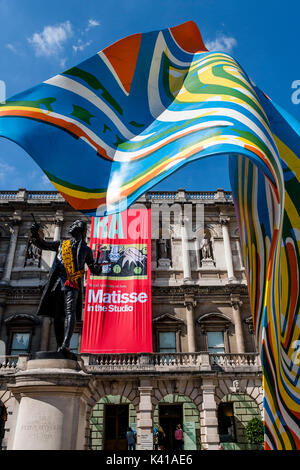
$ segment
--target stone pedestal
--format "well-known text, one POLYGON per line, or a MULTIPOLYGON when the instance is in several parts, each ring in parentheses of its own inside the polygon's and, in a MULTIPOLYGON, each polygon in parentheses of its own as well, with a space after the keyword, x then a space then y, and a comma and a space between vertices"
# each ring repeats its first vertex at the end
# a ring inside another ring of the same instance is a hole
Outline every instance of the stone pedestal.
POLYGON ((167 258, 162 258, 158 259, 158 267, 165 268, 169 269, 171 265, 171 260, 167 258))
POLYGON ((203 258, 201 261, 201 267, 205 269, 213 269, 215 268, 215 264, 213 259, 211 258, 203 258))
POLYGON ((91 376, 82 371, 76 361, 66 358, 54 358, 52 353, 49 358, 40 358, 28 361, 26 370, 15 374, 15 385, 10 385, 9 389, 19 403, 15 431, 9 450, 83 450, 85 442, 86 414, 87 402, 90 396, 90 387, 91 376))

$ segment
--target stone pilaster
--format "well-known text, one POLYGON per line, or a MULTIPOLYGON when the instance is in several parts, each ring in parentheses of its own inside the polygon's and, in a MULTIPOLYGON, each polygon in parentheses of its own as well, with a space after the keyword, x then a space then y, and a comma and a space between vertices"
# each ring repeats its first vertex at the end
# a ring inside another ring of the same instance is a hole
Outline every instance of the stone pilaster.
POLYGON ((228 276, 228 281, 231 282, 237 281, 234 275, 233 263, 231 245, 230 240, 229 229, 228 229, 230 218, 228 217, 220 216, 220 221, 222 228, 223 239, 224 243, 225 257, 226 264, 228 276))
POLYGON ((76 361, 65 359, 35 359, 27 362, 27 370, 18 372, 15 376, 15 384, 9 385, 9 389, 19 403, 17 414, 15 432, 9 450, 84 450, 87 404, 91 393, 90 388, 91 376, 80 370, 76 361))
POLYGON ((22 213, 18 210, 14 212, 13 217, 11 221, 10 227, 11 233, 8 252, 4 268, 3 277, 0 284, 8 284, 11 278, 11 274, 14 261, 15 254, 20 226, 22 218, 22 213))
POLYGON ((196 305, 196 303, 193 298, 189 297, 186 296, 185 299, 184 304, 186 308, 186 321, 187 325, 188 347, 188 352, 196 352, 195 326, 194 315, 194 308, 196 305))
POLYGON ((199 269, 201 268, 200 251, 200 246, 198 237, 197 236, 194 240, 195 245, 196 261, 197 265, 197 269, 199 269))
POLYGON ((242 303, 237 296, 232 296, 231 299, 231 303, 233 315, 233 319, 235 327, 235 331, 237 348, 237 352, 240 353, 244 353, 245 351, 245 345, 241 318, 240 307, 242 303))
MULTIPOLYGON (((64 219, 63 212, 62 210, 57 210, 56 213, 54 223, 55 221, 55 225, 54 236, 53 240, 56 241, 60 240, 61 236, 61 231, 64 219)), ((53 263, 56 255, 56 253, 55 252, 51 252, 50 265, 51 267, 53 263)))
POLYGON ((182 250, 183 272, 184 283, 186 280, 187 282, 191 280, 191 266, 189 252, 189 246, 188 231, 186 225, 189 221, 187 219, 183 219, 181 224, 181 228, 182 250))
POLYGON ((202 426, 205 428, 201 430, 204 437, 203 445, 206 450, 217 450, 219 445, 218 421, 217 416, 217 405, 215 399, 215 388, 216 386, 214 380, 211 378, 203 378, 202 383, 203 402, 202 403, 202 426))
POLYGON ((139 411, 137 415, 137 444, 139 450, 141 446, 142 434, 153 435, 153 410, 152 399, 153 387, 150 379, 140 379, 140 386, 138 389, 140 394, 139 411))

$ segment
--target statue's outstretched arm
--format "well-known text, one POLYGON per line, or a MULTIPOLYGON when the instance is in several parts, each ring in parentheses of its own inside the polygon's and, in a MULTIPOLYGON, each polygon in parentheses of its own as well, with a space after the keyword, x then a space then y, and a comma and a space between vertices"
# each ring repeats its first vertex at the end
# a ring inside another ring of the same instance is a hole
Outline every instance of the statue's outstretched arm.
POLYGON ((35 223, 34 223, 31 228, 31 235, 32 233, 31 239, 33 244, 39 248, 43 250, 48 250, 57 252, 60 244, 60 241, 47 241, 42 238, 39 234, 39 228, 40 228, 39 224, 35 223))

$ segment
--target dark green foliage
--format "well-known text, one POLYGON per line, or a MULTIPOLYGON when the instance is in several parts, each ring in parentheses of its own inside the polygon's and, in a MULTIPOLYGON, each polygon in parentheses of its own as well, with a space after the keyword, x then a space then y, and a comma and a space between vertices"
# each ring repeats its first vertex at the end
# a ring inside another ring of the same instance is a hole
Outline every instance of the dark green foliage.
POLYGON ((256 417, 249 421, 245 429, 248 440, 251 444, 259 444, 263 443, 264 439, 264 429, 263 422, 258 418, 256 417))

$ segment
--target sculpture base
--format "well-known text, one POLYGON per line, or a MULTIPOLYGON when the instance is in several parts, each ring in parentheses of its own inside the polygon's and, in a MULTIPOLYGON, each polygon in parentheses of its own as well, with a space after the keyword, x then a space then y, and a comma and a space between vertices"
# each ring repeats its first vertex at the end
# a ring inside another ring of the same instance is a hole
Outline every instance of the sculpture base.
POLYGON ((59 352, 55 351, 37 351, 39 352, 32 353, 29 358, 29 360, 44 359, 53 359, 51 360, 60 359, 67 359, 75 361, 77 361, 77 355, 73 353, 70 351, 59 352))
POLYGON ((162 258, 158 259, 158 267, 165 268, 170 268, 171 264, 171 260, 167 258, 162 258))
POLYGON ((215 264, 212 258, 205 258, 201 260, 201 267, 204 268, 215 268, 215 264))
POLYGON ((83 450, 86 442, 85 432, 86 428, 86 419, 88 402, 91 395, 90 386, 91 376, 82 370, 76 359, 76 355, 71 353, 66 356, 55 351, 33 353, 26 365, 26 370, 21 370, 15 374, 15 383, 9 385, 9 389, 19 402, 16 420, 15 434, 8 450, 83 450))

